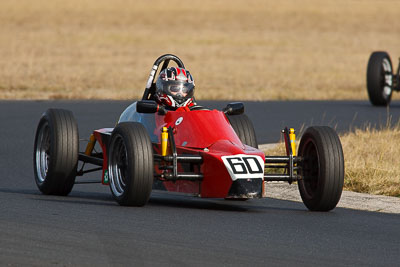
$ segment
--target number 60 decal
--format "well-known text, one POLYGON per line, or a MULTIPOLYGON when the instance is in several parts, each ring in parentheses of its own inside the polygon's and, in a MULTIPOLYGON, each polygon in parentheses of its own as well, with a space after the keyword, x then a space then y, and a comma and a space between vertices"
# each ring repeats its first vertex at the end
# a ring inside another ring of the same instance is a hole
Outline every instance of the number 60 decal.
POLYGON ((226 156, 221 157, 233 181, 240 179, 259 178, 263 179, 264 175, 264 163, 263 159, 259 156, 255 155, 250 155, 238 154, 240 155, 226 156))

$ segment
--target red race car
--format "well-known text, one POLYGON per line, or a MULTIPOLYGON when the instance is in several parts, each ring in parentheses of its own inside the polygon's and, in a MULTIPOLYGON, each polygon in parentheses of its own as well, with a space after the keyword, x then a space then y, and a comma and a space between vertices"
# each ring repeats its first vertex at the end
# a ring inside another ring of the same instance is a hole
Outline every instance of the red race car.
POLYGON ((71 111, 56 109, 48 109, 42 116, 37 128, 34 147, 34 171, 36 184, 43 194, 67 195, 71 192, 76 177, 95 171, 102 171, 102 184, 109 185, 114 198, 120 205, 135 206, 142 206, 146 204, 153 189, 192 194, 204 198, 220 198, 245 200, 251 198, 265 197, 264 182, 275 181, 297 182, 302 199, 308 209, 318 211, 328 211, 336 207, 342 192, 344 176, 344 163, 341 143, 335 131, 326 126, 310 127, 303 133, 297 153, 294 130, 286 128, 283 132, 287 154, 282 156, 266 156, 258 147, 253 125, 244 112, 244 104, 237 102, 228 104, 223 110, 210 110, 199 105, 169 110, 152 100, 155 93, 155 74, 166 69, 172 60, 178 67, 184 68, 183 62, 176 56, 168 54, 158 58, 153 65, 142 101, 133 102, 121 115, 115 128, 94 129, 84 152, 79 152, 77 125, 71 111), (100 145, 101 153, 93 149, 96 143, 100 145), (87 168, 93 165, 98 167, 87 168))

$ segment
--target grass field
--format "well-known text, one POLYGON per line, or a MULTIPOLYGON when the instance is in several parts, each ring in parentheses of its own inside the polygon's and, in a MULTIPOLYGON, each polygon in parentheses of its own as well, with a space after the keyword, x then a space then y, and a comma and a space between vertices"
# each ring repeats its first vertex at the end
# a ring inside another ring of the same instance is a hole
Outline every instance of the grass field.
POLYGON ((379 130, 369 127, 365 127, 365 129, 357 129, 353 132, 345 134, 341 137, 345 157, 346 171, 345 188, 352 191, 400 197, 400 159, 399 155, 400 149, 400 121, 394 128, 385 127, 379 130))
MULTIPOLYGON (((400 51, 400 1, 368 0, 307 1, 285 0, 280 1, 266 0, 228 1, 216 0, 172 1, 72 0, 34 0, 1 0, 0 8, 0 99, 44 99, 75 98, 128 99, 141 97, 153 61, 161 54, 173 53, 181 57, 196 79, 196 94, 199 99, 281 100, 306 99, 367 99, 365 84, 366 65, 371 52, 375 50, 388 50, 396 66, 400 51)), ((394 96, 400 100, 400 93, 394 96)))
MULTIPOLYGON (((400 121, 393 127, 386 126, 377 129, 366 126, 340 136, 345 160, 345 176, 344 189, 357 192, 400 197, 400 157, 398 156, 400 149, 400 121)), ((283 143, 273 149, 266 151, 267 155, 286 155, 285 148, 283 143)))

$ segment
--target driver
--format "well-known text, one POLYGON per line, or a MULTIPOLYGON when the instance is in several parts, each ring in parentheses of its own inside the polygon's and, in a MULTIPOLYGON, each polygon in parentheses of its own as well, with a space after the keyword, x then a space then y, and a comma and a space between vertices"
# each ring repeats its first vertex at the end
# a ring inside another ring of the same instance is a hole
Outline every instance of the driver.
POLYGON ((164 106, 168 109, 176 110, 181 107, 187 109, 192 106, 196 105, 194 98, 194 92, 195 86, 193 78, 189 71, 183 68, 175 67, 171 67, 162 71, 159 76, 156 82, 156 91, 155 98, 156 102, 164 106))

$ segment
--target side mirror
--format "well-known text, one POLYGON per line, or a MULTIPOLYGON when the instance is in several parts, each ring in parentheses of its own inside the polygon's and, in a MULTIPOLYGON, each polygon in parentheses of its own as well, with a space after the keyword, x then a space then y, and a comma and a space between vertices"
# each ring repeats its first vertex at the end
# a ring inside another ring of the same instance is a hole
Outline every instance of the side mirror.
POLYGON ((164 107, 157 104, 155 101, 151 100, 140 100, 142 101, 138 101, 136 105, 137 112, 142 113, 154 113, 159 112, 157 113, 166 115, 166 111, 164 107))
POLYGON ((241 102, 231 102, 233 103, 229 103, 223 110, 224 113, 228 115, 238 115, 243 114, 244 110, 244 104, 241 102))

